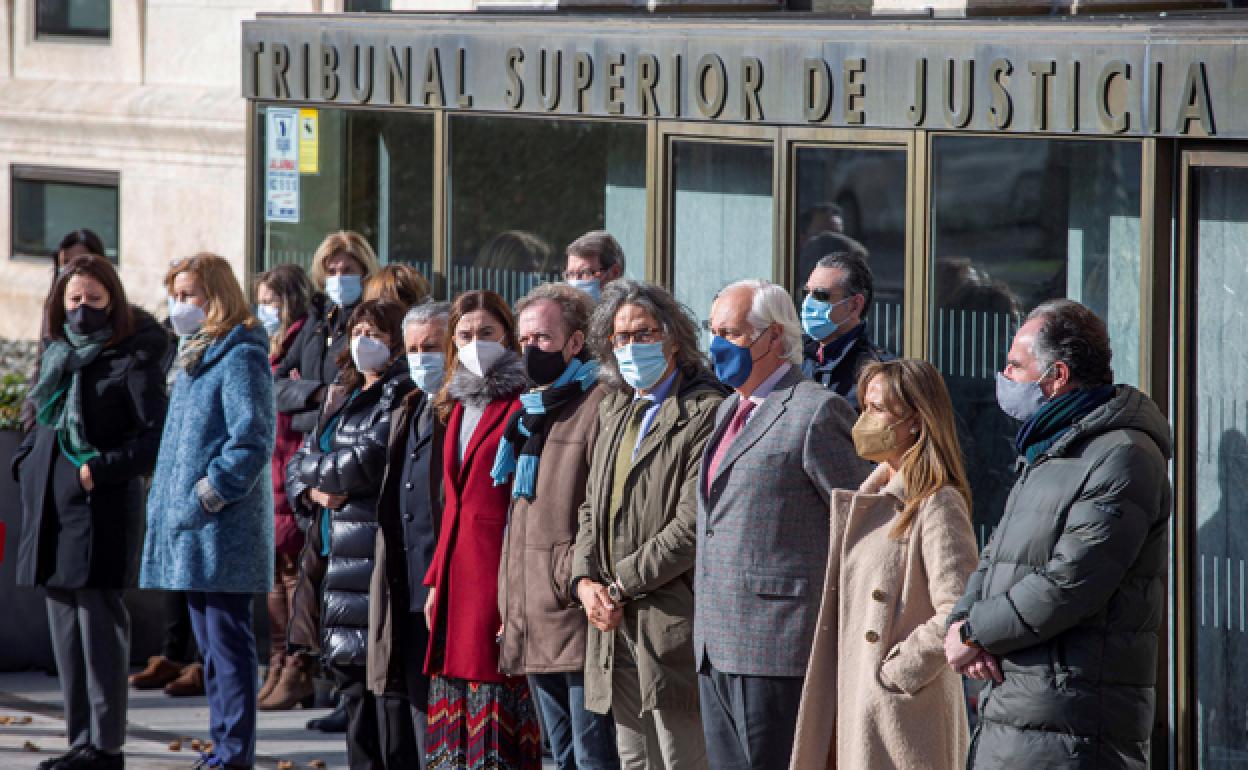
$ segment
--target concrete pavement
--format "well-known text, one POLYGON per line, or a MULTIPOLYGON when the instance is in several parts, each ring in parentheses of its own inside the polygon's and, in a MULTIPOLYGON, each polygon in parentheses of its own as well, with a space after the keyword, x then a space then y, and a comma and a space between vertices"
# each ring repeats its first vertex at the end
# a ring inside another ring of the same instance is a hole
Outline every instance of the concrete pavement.
MULTIPOLYGON (((0 673, 0 722, 9 722, 0 726, 0 770, 35 770, 39 762, 67 751, 60 692, 57 679, 40 672, 0 673)), ((125 747, 127 770, 189 770, 198 756, 183 738, 208 740, 208 707, 204 697, 170 698, 161 691, 130 691, 128 741, 125 747), (170 744, 183 739, 181 751, 170 750, 170 744)), ((292 761, 294 770, 310 770, 317 759, 329 770, 347 769, 344 736, 305 730, 306 720, 327 713, 327 709, 297 710, 285 712, 260 712, 258 729, 257 768, 277 770, 280 760, 292 761)))

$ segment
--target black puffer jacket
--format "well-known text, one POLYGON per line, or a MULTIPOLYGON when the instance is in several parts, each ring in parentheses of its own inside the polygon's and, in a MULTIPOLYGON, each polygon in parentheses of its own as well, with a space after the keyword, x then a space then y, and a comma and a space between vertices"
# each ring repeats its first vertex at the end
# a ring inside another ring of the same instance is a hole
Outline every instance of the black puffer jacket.
POLYGON ((319 438, 328 422, 325 418, 305 442, 287 467, 287 492, 298 515, 311 517, 314 513, 303 493, 311 489, 348 498, 344 506, 331 512, 328 567, 322 586, 321 625, 321 649, 324 662, 336 667, 365 666, 367 658, 368 596, 375 557, 378 501, 385 469, 392 411, 413 387, 405 357, 399 357, 377 384, 367 390, 358 392, 341 410, 328 453, 320 450, 319 438))
POLYGON ((274 370, 276 406, 279 412, 292 416, 291 426, 295 431, 307 434, 317 427, 321 403, 314 398, 321 388, 332 384, 338 373, 337 357, 350 341, 346 322, 355 306, 340 308, 334 305, 321 293, 313 298, 306 321, 283 358, 274 370))
POLYGON ((975 769, 1142 770, 1147 767, 1154 709, 1159 631, 1166 607, 1167 536, 1171 497, 1166 466, 1172 450, 1169 426, 1155 404, 1137 389, 1120 385, 1111 401, 1087 415, 1022 472, 1010 494, 1004 515, 950 620, 967 619, 976 642, 1001 659, 1004 683, 986 688, 980 698, 981 718, 972 742, 968 767, 975 769))

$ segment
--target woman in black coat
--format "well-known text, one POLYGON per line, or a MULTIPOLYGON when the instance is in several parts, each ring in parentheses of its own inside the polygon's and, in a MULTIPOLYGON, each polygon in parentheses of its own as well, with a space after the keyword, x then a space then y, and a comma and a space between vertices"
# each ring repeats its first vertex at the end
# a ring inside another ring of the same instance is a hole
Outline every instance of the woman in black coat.
POLYGON ((167 403, 161 364, 169 339, 157 321, 144 311, 129 305, 114 267, 101 256, 81 256, 68 263, 56 283, 44 323, 50 332, 40 364, 40 376, 31 391, 38 421, 12 461, 21 494, 23 522, 17 553, 17 585, 46 587, 51 636, 64 700, 70 753, 41 764, 41 770, 82 770, 123 767, 130 624, 121 595, 132 579, 132 570, 142 538, 143 477, 152 471, 157 457, 167 403))
POLYGON ((320 541, 325 544, 328 565, 322 584, 320 651, 323 663, 327 665, 339 686, 347 714, 347 743, 349 764, 353 769, 402 767, 411 763, 417 749, 406 699, 375 699, 365 686, 368 650, 369 590, 375 556, 378 499, 386 466, 392 412, 413 388, 404 356, 401 324, 405 309, 396 304, 365 300, 352 313, 348 327, 352 344, 340 359, 341 399, 331 396, 317 430, 310 434, 287 467, 287 495, 297 514, 309 519, 320 510, 320 541))

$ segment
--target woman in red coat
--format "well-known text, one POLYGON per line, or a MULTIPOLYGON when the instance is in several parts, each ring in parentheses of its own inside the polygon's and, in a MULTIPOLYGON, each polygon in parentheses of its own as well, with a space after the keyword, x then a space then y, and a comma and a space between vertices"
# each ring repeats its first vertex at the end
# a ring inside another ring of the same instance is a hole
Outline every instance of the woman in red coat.
MULTIPOLYGON (((293 596, 299 573, 299 560, 304 538, 285 493, 285 472, 287 464, 302 442, 303 434, 293 429, 291 415, 279 412, 277 416, 276 443, 271 463, 271 475, 274 492, 275 534, 275 582, 267 600, 270 638, 270 663, 265 682, 256 696, 260 710, 285 710, 310 700, 314 693, 314 686, 309 667, 286 653, 286 632, 293 606, 293 596)), ((315 289, 306 272, 296 264, 283 264, 261 274, 256 281, 257 315, 270 339, 270 363, 275 371, 305 323, 315 289)))
POLYGON ((430 770, 496 768, 535 769, 541 767, 538 723, 525 680, 499 674, 496 636, 501 626, 497 602, 497 578, 510 500, 509 486, 495 486, 491 473, 498 445, 509 418, 520 406, 516 396, 526 387, 525 369, 516 349, 513 315, 501 296, 490 291, 470 291, 459 296, 453 304, 448 324, 447 371, 452 374, 434 402, 439 416, 446 426, 443 461, 444 506, 438 542, 425 582, 429 589, 425 612, 431 633, 425 672, 431 676, 428 713, 427 765, 430 770))

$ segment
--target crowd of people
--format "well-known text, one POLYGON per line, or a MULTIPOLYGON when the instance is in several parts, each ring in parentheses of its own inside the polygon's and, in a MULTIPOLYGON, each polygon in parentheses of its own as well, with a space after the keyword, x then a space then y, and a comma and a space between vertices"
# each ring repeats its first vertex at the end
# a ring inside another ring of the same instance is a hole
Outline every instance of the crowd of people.
POLYGON ((813 263, 800 304, 769 280, 740 280, 720 290, 703 325, 662 286, 624 277, 624 254, 613 236, 594 230, 567 246, 564 282, 538 285, 513 306, 494 291, 465 290, 448 303, 431 300, 429 280, 407 264, 381 265, 366 239, 352 232, 331 233, 313 256, 310 271, 282 264, 256 277, 250 301, 226 259, 203 253, 170 264, 165 323, 130 302, 96 238, 67 237, 46 304, 39 371, 29 397, 29 433, 13 461, 24 511, 17 556, 20 584, 44 587, 70 747, 41 770, 110 770, 123 767, 130 626, 122 595, 137 560, 141 588, 165 590, 188 613, 197 651, 153 659, 138 683, 169 682, 196 664, 209 702, 211 745, 197 766, 233 770, 255 766, 257 711, 311 703, 318 674, 336 683, 352 770, 540 768, 544 742, 560 768, 756 769, 1146 768, 1167 560, 1169 427, 1156 405, 1135 387, 1114 383, 1106 324, 1084 305, 1060 298, 1035 307, 1016 334, 996 387, 1000 408, 1017 421, 1018 478, 994 536, 980 554, 971 527, 972 496, 948 389, 932 364, 883 353, 866 333, 873 292, 868 258, 857 250, 831 251, 813 263), (270 648, 263 682, 251 608, 256 594, 267 594, 270 648), (968 728, 963 678, 982 685, 975 731, 968 728))

